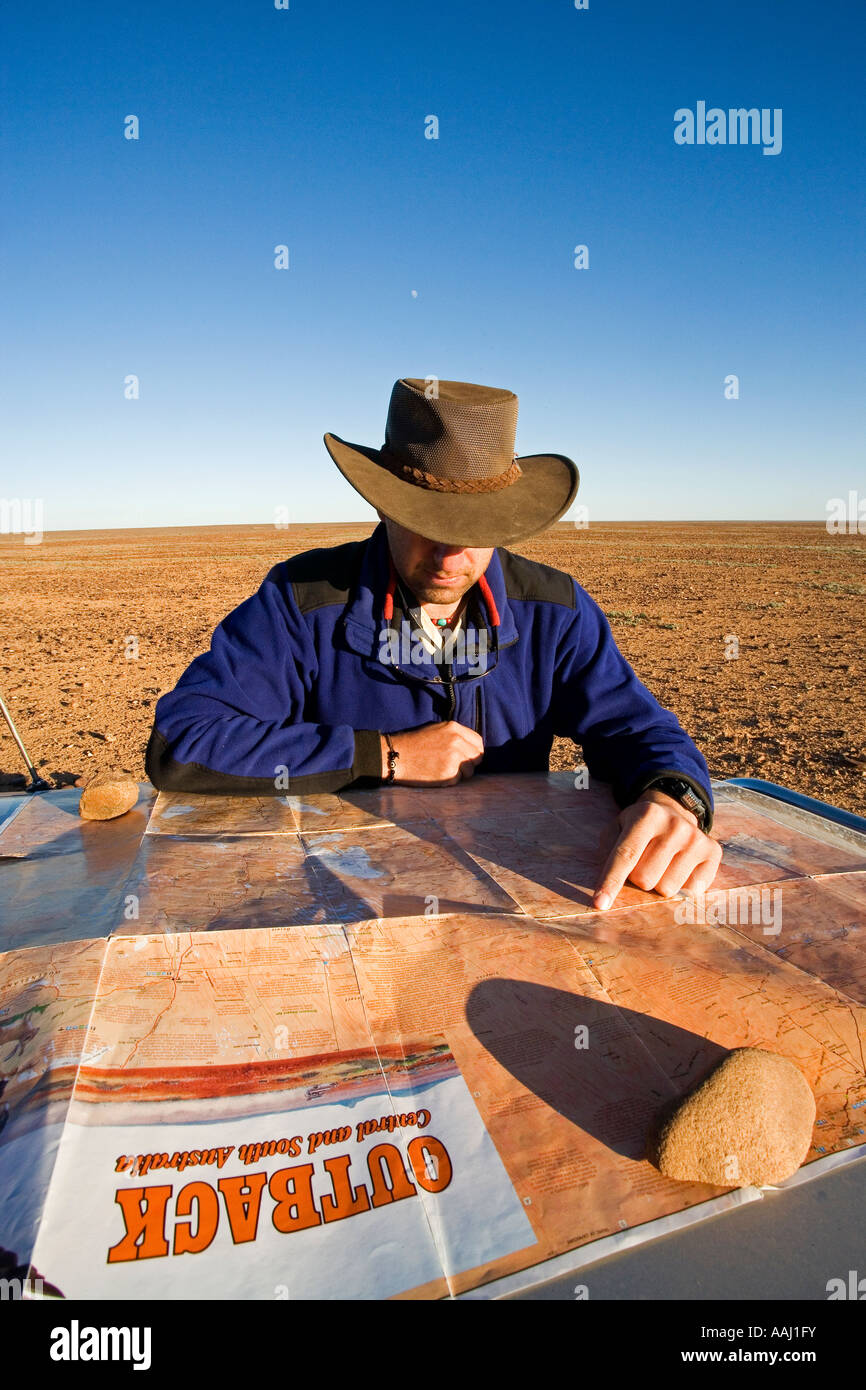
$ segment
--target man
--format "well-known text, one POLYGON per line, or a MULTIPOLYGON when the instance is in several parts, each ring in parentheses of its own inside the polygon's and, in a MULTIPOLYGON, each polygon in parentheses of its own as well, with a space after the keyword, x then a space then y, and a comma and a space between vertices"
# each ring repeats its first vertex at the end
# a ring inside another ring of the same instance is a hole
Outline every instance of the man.
POLYGON ((379 511, 380 523, 369 540, 305 553, 274 566, 258 591, 217 626, 209 652, 195 659, 172 691, 159 699, 146 760, 148 776, 158 789, 252 795, 332 791, 373 780, 433 786, 454 784, 471 774, 547 770, 553 735, 567 735, 581 745, 590 776, 609 782, 620 808, 620 833, 597 888, 593 904, 604 911, 627 880, 666 896, 709 888, 721 858, 720 846, 708 837, 714 808, 706 763, 675 717, 659 705, 618 651, 602 611, 570 575, 516 556, 503 547, 543 530, 568 510, 580 482, 575 464, 561 454, 517 458, 513 451, 518 403, 512 391, 442 380, 434 392, 423 380, 406 378, 393 387, 382 450, 351 443, 326 433, 325 444, 344 477, 379 511))

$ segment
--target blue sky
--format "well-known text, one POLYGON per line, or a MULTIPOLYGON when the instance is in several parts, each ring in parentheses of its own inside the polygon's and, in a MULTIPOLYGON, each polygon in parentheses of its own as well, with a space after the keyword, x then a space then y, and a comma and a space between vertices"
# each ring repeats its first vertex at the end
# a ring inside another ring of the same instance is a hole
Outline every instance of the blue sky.
POLYGON ((292 1, 287 11, 263 1, 192 3, 18 5, 3 27, 3 454, 0 497, 42 497, 46 528, 270 522, 281 505, 293 521, 365 519, 373 514, 330 463, 322 433, 379 446, 393 380, 427 374, 511 388, 520 396, 517 451, 567 453, 581 468, 580 501, 593 519, 823 519, 828 498, 866 489, 864 458, 864 15, 858 0, 734 0, 722 7, 592 0, 583 12, 570 1, 418 4, 292 1), (676 145, 673 112, 702 100, 709 106, 783 109, 782 151, 773 157, 754 145, 676 145), (290 269, 274 269, 274 246, 289 245, 290 269), (573 268, 574 245, 589 246, 589 269, 573 268), (139 116, 140 139, 123 138, 126 115, 139 116), (123 398, 127 375, 139 376, 140 399, 123 398), (439 117, 439 140, 424 139, 425 116, 439 117), (724 398, 727 375, 739 376, 739 400, 724 398))

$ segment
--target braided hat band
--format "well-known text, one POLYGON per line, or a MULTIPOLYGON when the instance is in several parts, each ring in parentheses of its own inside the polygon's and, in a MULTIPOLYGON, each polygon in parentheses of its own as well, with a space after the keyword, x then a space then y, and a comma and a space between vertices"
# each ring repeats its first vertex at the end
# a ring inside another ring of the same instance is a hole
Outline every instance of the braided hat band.
POLYGON ((493 493, 509 486, 523 475, 515 454, 510 466, 503 472, 492 477, 470 478, 465 479, 442 477, 402 461, 383 448, 380 452, 381 463, 391 472, 406 481, 433 491, 468 494, 493 493))

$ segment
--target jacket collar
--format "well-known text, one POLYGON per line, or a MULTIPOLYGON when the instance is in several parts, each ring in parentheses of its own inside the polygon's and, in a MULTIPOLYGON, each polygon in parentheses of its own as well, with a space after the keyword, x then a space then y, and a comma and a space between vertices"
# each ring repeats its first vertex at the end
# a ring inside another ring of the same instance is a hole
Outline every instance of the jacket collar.
MULTIPOLYGON (((389 563, 387 535, 384 523, 380 522, 368 540, 356 587, 349 599, 343 620, 347 642, 351 649, 365 656, 375 655, 379 650, 380 636, 384 627, 383 607, 389 576, 389 563)), ((504 577, 498 552, 495 548, 485 574, 500 618, 498 639, 500 648, 516 641, 519 635, 506 593, 504 577)), ((400 616, 395 605, 395 619, 400 616)))

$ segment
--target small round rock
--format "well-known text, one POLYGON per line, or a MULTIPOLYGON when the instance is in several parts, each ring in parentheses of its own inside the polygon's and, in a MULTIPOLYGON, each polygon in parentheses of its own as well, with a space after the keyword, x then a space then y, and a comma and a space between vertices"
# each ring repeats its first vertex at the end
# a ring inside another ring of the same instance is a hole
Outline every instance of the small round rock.
POLYGON ((131 779, 116 777, 101 777, 88 782, 81 794, 79 805, 79 815, 86 820, 108 820, 121 816, 134 807, 138 800, 139 790, 137 782, 131 779))
POLYGON ((677 1107, 650 1139, 648 1155, 664 1175, 682 1181, 701 1182, 724 1187, 776 1185, 794 1174, 804 1161, 811 1143, 817 1107, 810 1087, 799 1068, 786 1057, 761 1049, 743 1048, 731 1051, 677 1107))

